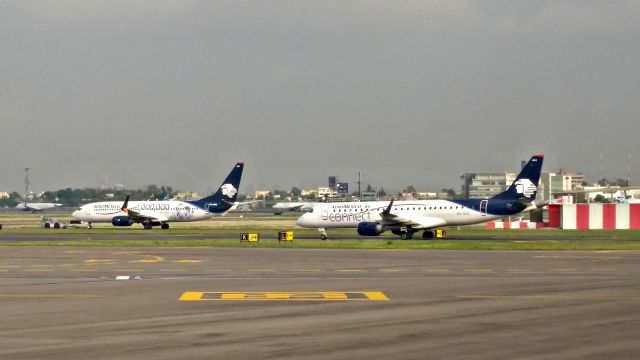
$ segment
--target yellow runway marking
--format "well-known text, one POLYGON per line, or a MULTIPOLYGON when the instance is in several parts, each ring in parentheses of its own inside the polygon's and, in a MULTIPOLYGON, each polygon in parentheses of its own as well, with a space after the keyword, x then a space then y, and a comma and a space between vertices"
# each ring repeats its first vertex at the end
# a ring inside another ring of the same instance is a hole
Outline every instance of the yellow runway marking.
POLYGON ((51 272, 54 270, 52 269, 26 269, 23 271, 30 272, 51 272))
POLYGON ((208 269, 205 271, 214 272, 230 272, 233 270, 227 269, 208 269))
POLYGON ((430 272, 448 272, 451 270, 445 269, 424 269, 421 271, 430 272))
POLYGON ((266 301, 388 301, 389 299, 384 293, 377 291, 353 292, 341 292, 335 291, 333 292, 184 292, 179 299, 179 301, 253 301, 259 300, 266 301))
POLYGON ((297 269, 299 270, 295 270, 293 271, 302 272, 321 272, 321 270, 319 269, 297 269))
POLYGON ((118 261, 114 259, 89 259, 84 261, 85 264, 93 264, 110 263, 114 263, 118 261))
POLYGON ((0 265, 0 268, 18 268, 22 266, 12 265, 0 265))
POLYGON ((527 273, 533 272, 533 270, 531 269, 507 269, 504 271, 510 272, 527 273))
POLYGON ((593 268, 590 270, 595 271, 618 271, 618 269, 614 268, 593 268))
POLYGON ((163 257, 151 255, 141 255, 151 257, 148 259, 134 260, 128 262, 131 263, 153 263, 164 262, 166 261, 163 257))
POLYGON ((178 263, 199 263, 203 261, 201 260, 192 260, 185 259, 181 260, 175 260, 171 262, 178 263))

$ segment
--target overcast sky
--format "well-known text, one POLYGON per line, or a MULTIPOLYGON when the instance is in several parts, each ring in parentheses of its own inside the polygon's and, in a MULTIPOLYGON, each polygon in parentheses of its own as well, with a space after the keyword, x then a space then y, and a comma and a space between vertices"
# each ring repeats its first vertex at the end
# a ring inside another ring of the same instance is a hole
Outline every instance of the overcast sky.
POLYGON ((24 191, 24 167, 30 166, 32 187, 35 191, 123 183, 132 188, 154 183, 207 193, 217 187, 237 160, 246 161, 241 193, 266 188, 316 187, 326 185, 328 174, 355 185, 359 170, 364 182, 396 192, 409 184, 426 191, 460 187, 463 172, 515 170, 534 153, 545 153, 545 171, 563 168, 585 172, 588 179, 627 177, 629 166, 631 182, 640 186, 640 2, 636 1, 299 1, 155 1, 36 1, 0 1, 0 191, 24 191))

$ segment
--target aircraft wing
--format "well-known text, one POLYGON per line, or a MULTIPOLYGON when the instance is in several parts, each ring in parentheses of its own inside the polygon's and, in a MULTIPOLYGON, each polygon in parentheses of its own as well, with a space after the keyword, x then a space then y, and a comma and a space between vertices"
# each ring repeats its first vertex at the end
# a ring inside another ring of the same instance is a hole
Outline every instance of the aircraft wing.
POLYGON ((128 208, 129 195, 127 195, 125 200, 121 208, 121 210, 129 216, 129 218, 135 222, 154 221, 160 222, 164 222, 168 220, 168 218, 162 214, 150 211, 139 212, 128 208))
POLYGON ((300 208, 305 204, 303 203, 287 202, 285 203, 276 203, 273 207, 274 209, 283 210, 294 210, 300 208))
POLYGON ((246 205, 254 203, 264 202, 264 200, 252 200, 250 201, 236 202, 238 205, 239 206, 246 205))
POLYGON ((381 224, 384 226, 404 226, 411 227, 415 229, 429 229, 438 227, 446 225, 446 221, 442 218, 421 216, 401 216, 393 214, 382 214, 382 220, 381 224))
POLYGON ((126 209, 125 213, 135 222, 154 221, 163 222, 168 221, 167 217, 163 215, 158 213, 145 211, 146 212, 138 212, 130 209, 126 209))

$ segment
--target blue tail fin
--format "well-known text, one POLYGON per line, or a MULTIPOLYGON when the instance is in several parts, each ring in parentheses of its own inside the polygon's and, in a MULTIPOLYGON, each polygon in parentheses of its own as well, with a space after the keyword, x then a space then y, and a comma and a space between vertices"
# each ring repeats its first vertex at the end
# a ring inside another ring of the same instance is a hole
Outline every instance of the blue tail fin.
POLYGON ((244 165, 244 162, 238 162, 231 171, 217 191, 212 195, 195 201, 191 201, 190 203, 214 214, 223 213, 231 208, 236 202, 244 165))
POLYGON ((513 200, 520 200, 531 201, 535 200, 544 157, 545 156, 541 154, 532 156, 528 163, 527 163, 511 186, 505 191, 493 197, 492 199, 513 200))

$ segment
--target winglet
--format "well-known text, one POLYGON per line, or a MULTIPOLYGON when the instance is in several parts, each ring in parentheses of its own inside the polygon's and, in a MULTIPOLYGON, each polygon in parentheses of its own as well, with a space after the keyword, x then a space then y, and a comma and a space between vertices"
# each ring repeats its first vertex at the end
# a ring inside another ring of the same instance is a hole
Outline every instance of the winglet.
POLYGON ((390 214, 391 209, 394 201, 394 199, 392 199, 389 204, 387 208, 383 211, 383 214, 390 214))
POLYGON ((128 207, 129 195, 127 195, 123 204, 121 208, 122 211, 126 213, 128 213, 128 207))

